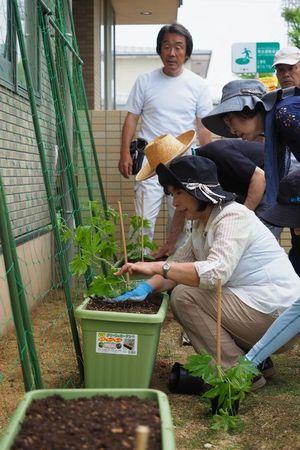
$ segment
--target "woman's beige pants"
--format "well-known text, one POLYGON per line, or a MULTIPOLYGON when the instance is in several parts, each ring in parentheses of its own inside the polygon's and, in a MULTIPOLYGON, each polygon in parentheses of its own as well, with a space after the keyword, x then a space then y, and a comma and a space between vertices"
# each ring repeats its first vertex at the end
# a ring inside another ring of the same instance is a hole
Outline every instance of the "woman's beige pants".
MULTIPOLYGON (((248 306, 227 288, 222 288, 222 314, 221 337, 221 344, 222 366, 225 368, 233 366, 237 361, 238 357, 250 349, 262 336, 273 322, 276 318, 260 312, 248 306)), ((176 319, 182 326, 186 332, 194 348, 197 353, 204 349, 210 354, 215 357, 216 353, 216 337, 217 299, 216 290, 203 289, 196 287, 191 287, 184 285, 179 285, 172 290, 171 301, 171 306, 176 319)))

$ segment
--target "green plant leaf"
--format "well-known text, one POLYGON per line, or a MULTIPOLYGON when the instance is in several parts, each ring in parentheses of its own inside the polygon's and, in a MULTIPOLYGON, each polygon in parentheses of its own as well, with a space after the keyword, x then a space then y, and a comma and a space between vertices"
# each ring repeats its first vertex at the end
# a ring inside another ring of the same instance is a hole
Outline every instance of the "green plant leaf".
POLYGON ((211 363, 213 358, 207 353, 203 352, 200 354, 194 355, 190 355, 187 360, 187 362, 184 366, 185 369, 189 371, 192 375, 202 377, 205 382, 209 384, 214 380, 216 376, 215 371, 215 367, 211 363))
POLYGON ((236 432, 240 432, 243 430, 244 424, 242 420, 239 416, 234 416, 230 415, 227 411, 222 410, 220 413, 213 416, 213 420, 212 422, 211 429, 218 431, 222 430, 226 432, 231 431, 236 432))
POLYGON ((219 386, 215 386, 207 391, 202 395, 203 398, 207 398, 212 399, 217 397, 221 394, 222 390, 219 386))
POLYGON ((205 382, 212 387, 201 396, 210 399, 218 399, 218 407, 223 413, 215 416, 212 429, 222 429, 226 431, 240 428, 242 421, 238 418, 231 418, 234 408, 235 401, 243 401, 245 397, 245 393, 250 390, 253 379, 259 372, 255 366, 243 357, 241 357, 236 365, 224 371, 220 370, 212 364, 212 357, 204 351, 201 354, 189 356, 187 362, 184 366, 192 375, 202 377, 205 382))
POLYGON ((95 276, 88 290, 88 296, 93 294, 100 297, 104 297, 113 298, 121 294, 126 290, 126 286, 124 282, 119 280, 114 277, 114 279, 110 277, 105 278, 102 274, 97 276, 95 276))
POLYGON ((88 265, 87 262, 79 253, 76 255, 75 256, 70 264, 70 269, 73 274, 80 276, 84 274, 87 270, 88 269, 88 265))

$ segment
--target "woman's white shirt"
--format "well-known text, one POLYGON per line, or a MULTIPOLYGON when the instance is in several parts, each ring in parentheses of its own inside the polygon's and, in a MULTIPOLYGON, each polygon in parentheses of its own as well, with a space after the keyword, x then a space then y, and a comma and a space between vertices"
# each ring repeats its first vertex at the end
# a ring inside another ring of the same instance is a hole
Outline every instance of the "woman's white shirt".
POLYGON ((273 235, 257 217, 253 212, 244 206, 235 202, 232 202, 222 207, 218 206, 214 207, 205 226, 200 222, 194 222, 192 233, 185 245, 178 250, 171 259, 180 262, 195 261, 195 267, 200 279, 199 287, 206 288, 214 288, 217 279, 221 279, 222 285, 227 287, 243 302, 254 309, 267 314, 279 314, 288 307, 300 296, 300 279, 294 270, 286 254, 273 235))

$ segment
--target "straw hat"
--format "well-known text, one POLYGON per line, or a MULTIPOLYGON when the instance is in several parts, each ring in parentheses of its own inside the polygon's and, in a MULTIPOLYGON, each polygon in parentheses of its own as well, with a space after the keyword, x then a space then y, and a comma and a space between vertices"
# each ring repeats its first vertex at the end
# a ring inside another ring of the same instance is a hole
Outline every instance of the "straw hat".
POLYGON ((145 148, 144 152, 148 161, 137 174, 135 179, 138 181, 146 180, 155 174, 155 169, 159 163, 167 164, 176 157, 185 153, 192 143, 196 135, 195 130, 190 130, 186 132, 176 137, 176 138, 169 134, 159 136, 148 144, 145 148))

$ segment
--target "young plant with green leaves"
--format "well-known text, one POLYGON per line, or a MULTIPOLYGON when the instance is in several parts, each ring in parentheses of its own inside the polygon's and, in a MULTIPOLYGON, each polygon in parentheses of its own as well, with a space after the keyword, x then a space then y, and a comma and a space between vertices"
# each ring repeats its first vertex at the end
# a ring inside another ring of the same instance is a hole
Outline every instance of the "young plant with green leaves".
POLYGON ((211 387, 201 396, 215 402, 217 411, 213 418, 212 429, 217 430, 223 429, 225 431, 240 431, 243 427, 243 421, 236 415, 237 411, 237 407, 244 399, 247 392, 249 392, 252 384, 253 378, 259 374, 258 369, 250 362, 243 357, 240 357, 238 363, 234 366, 225 370, 216 366, 213 362, 213 357, 204 351, 200 354, 189 356, 187 362, 183 367, 193 375, 200 377, 211 387))
MULTIPOLYGON (((138 215, 135 215, 130 218, 130 227, 129 238, 127 246, 127 256, 129 261, 141 261, 143 252, 148 250, 153 251, 157 248, 156 244, 150 241, 149 236, 143 233, 143 230, 151 229, 151 225, 150 221, 138 215)), ((145 259, 150 260, 155 260, 150 254, 145 255, 145 259)))
POLYGON ((119 265, 116 260, 117 246, 116 233, 119 222, 119 217, 117 212, 110 207, 106 212, 101 208, 97 202, 89 202, 88 215, 84 219, 84 224, 77 227, 74 232, 65 226, 61 224, 61 233, 64 241, 73 240, 74 244, 79 250, 69 265, 72 274, 79 276, 84 275, 89 268, 92 272, 92 280, 87 291, 87 295, 93 295, 103 297, 113 298, 121 294, 134 287, 135 283, 128 284, 123 276, 117 277, 114 275, 119 265))

